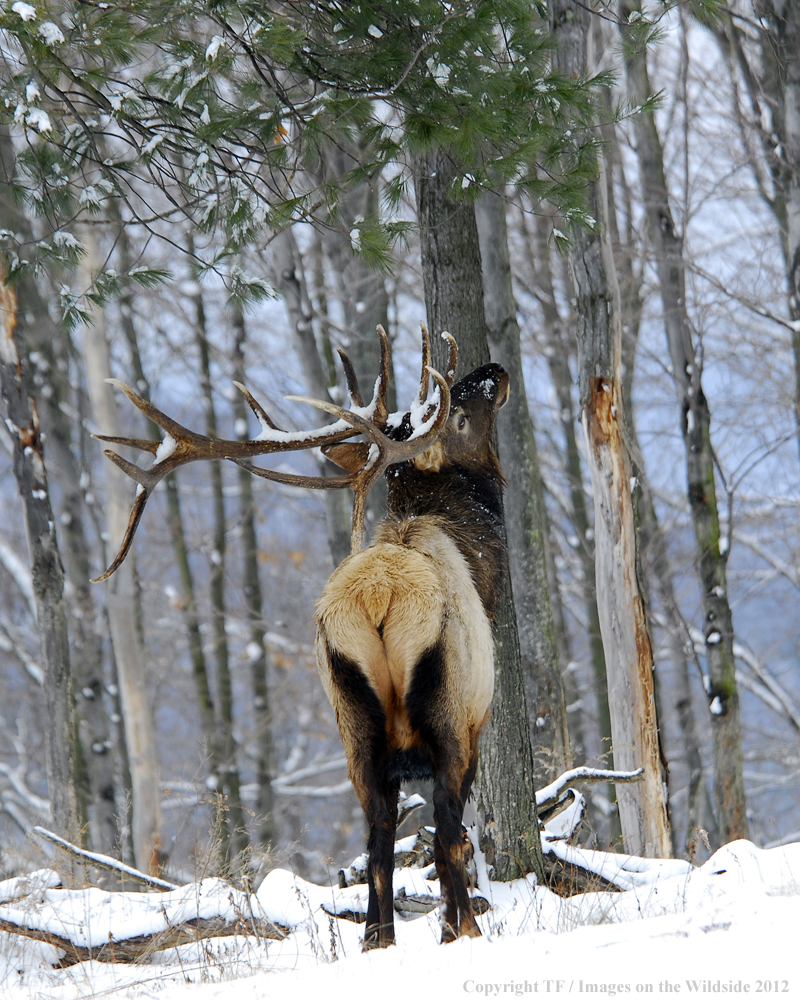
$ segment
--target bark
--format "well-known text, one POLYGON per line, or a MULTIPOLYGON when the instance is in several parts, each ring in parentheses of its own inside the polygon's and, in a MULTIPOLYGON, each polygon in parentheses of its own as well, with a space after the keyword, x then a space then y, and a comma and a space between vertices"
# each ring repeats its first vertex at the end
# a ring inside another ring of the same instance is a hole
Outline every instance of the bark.
MULTIPOLYGON (((336 383, 332 356, 324 367, 314 337, 312 311, 306 289, 300 255, 291 229, 286 229, 272 241, 272 262, 276 287, 280 290, 287 311, 309 394, 316 399, 329 400, 331 387, 336 383)), ((327 532, 333 563, 337 565, 350 554, 350 534, 351 530, 350 499, 348 490, 325 490, 323 499, 325 506, 327 532)), ((324 475, 335 475, 342 471, 329 462, 324 462, 324 475)), ((322 420, 321 411, 314 410, 314 421, 322 420)))
MULTIPOLYGON (((98 850, 112 850, 118 838, 115 802, 115 757, 109 737, 109 720, 103 697, 104 664, 102 634, 89 583, 91 572, 91 552, 85 529, 86 508, 81 483, 81 473, 73 448, 73 426, 64 409, 71 399, 67 334, 53 324, 36 280, 25 276, 17 287, 26 308, 18 318, 21 340, 34 355, 30 375, 40 394, 42 428, 48 442, 49 465, 59 483, 61 496, 58 518, 61 529, 61 549, 68 586, 67 609, 70 637, 71 663, 79 738, 76 762, 81 816, 90 843, 98 850)), ((29 222, 13 201, 12 194, 0 178, 4 223, 31 236, 29 222)), ((7 126, 0 127, 0 159, 3 179, 14 174, 14 152, 7 126)))
POLYGON ((414 175, 427 317, 431 340, 433 367, 443 372, 447 364, 447 346, 440 336, 445 330, 455 336, 459 347, 458 378, 489 360, 487 333, 485 329, 481 258, 473 208, 470 204, 453 200, 451 193, 454 184, 459 187, 462 176, 447 153, 437 149, 414 159, 414 175), (476 326, 483 332, 476 336, 469 335, 476 326))
MULTIPOLYGON (((483 828, 481 845, 496 879, 508 880, 531 870, 543 879, 541 847, 535 804, 534 767, 510 574, 505 570, 503 596, 495 625, 495 686, 491 716, 481 738, 481 754, 475 796, 483 828)), ((415 180, 426 304, 432 337, 433 366, 445 370, 448 351, 437 334, 448 329, 459 342, 459 371, 465 373, 489 360, 488 333, 484 317, 483 285, 478 233, 473 206, 450 200, 451 187, 458 173, 449 157, 439 150, 419 157, 415 163, 415 180), (473 306, 464 310, 465 300, 473 306)))
MULTIPOLYGON (((228 809, 227 822, 217 824, 223 870, 229 870, 232 862, 248 847, 249 841, 240 790, 241 785, 237 759, 237 746, 233 730, 233 716, 234 712, 229 650, 226 632, 225 575, 226 541, 226 516, 222 462, 212 462, 210 468, 214 506, 214 529, 210 556, 209 579, 217 688, 217 734, 218 770, 215 776, 217 794, 223 798, 222 806, 228 809)), ((205 433, 209 438, 219 437, 211 376, 210 355, 205 311, 202 295, 198 293, 195 300, 196 316, 195 332, 201 367, 201 387, 205 408, 205 433)), ((224 813, 218 813, 218 820, 225 820, 224 813)))
MULTIPOLYGON (((582 461, 575 431, 575 413, 572 391, 573 378, 570 369, 570 358, 574 356, 574 343, 569 342, 557 305, 547 235, 550 223, 541 216, 537 221, 536 246, 531 255, 536 262, 536 274, 546 331, 551 344, 547 359, 551 377, 557 394, 566 449, 565 457, 570 496, 570 518, 578 540, 577 552, 581 565, 583 597, 588 626, 588 636, 598 713, 597 718, 601 745, 612 746, 605 657, 600 629, 596 592, 594 547, 584 488, 582 461)), ((613 786, 609 786, 610 801, 615 799, 613 786)))
MULTIPOLYGON (((136 866, 149 873, 157 873, 161 849, 160 786, 153 711, 150 701, 145 656, 136 614, 138 596, 133 559, 128 559, 105 585, 109 621, 125 728, 126 745, 132 785, 131 824, 133 851, 136 866)), ((98 309, 84 328, 84 355, 88 393, 95 425, 108 435, 123 436, 124 428, 119 419, 111 388, 103 382, 112 375, 103 311, 98 309)), ((128 478, 110 462, 104 465, 106 488, 106 511, 109 552, 116 552, 125 533, 132 501, 128 478)), ((84 242, 88 251, 82 270, 87 277, 98 264, 96 238, 93 232, 85 229, 84 242)))
POLYGON ((110 737, 110 724, 104 696, 103 628, 98 620, 100 613, 95 607, 89 582, 92 575, 91 554, 85 530, 85 509, 80 470, 72 449, 70 419, 61 405, 70 402, 66 357, 58 350, 65 335, 50 323, 44 307, 32 282, 25 282, 25 289, 35 301, 30 302, 36 319, 26 332, 26 339, 37 351, 37 368, 48 391, 43 403, 42 424, 61 494, 59 521, 61 528, 62 551, 70 594, 67 605, 71 636, 71 659, 80 750, 79 762, 82 815, 89 844, 97 851, 110 851, 117 845, 118 837, 115 797, 115 775, 117 767, 110 737))
MULTIPOLYGON (((681 413, 681 427, 685 448, 689 503, 695 539, 696 565, 702 598, 709 679, 708 701, 714 749, 715 797, 722 843, 749 836, 743 774, 740 715, 733 649, 733 625, 727 587, 725 554, 721 551, 713 450, 710 433, 710 409, 702 387, 702 352, 693 344, 686 308, 683 242, 674 225, 669 198, 662 147, 653 112, 645 110, 634 119, 640 179, 648 228, 657 270, 668 347, 681 413)), ((651 92, 645 52, 630 44, 626 46, 626 72, 632 100, 642 102, 651 92)), ((638 6, 638 0, 622 5, 624 22, 638 6)))
MULTIPOLYGON (((595 552, 598 610, 608 672, 608 687, 615 770, 645 769, 641 784, 620 786, 617 793, 625 850, 654 857, 669 857, 670 843, 661 774, 653 683, 653 658, 644 605, 637 576, 634 520, 630 485, 631 465, 623 434, 624 418, 620 378, 621 330, 619 312, 619 296, 609 242, 604 232, 603 183, 599 177, 588 185, 589 211, 598 222, 594 231, 575 231, 569 260, 575 291, 581 412, 595 506, 595 552)), ((558 47, 557 66, 565 76, 583 77, 592 61, 588 58, 588 13, 567 0, 557 0, 550 9, 558 47)))
MULTIPOLYGON (((271 704, 268 681, 269 665, 265 637, 266 633, 262 592, 258 564, 258 548, 252 475, 240 466, 238 473, 240 492, 240 520, 242 531, 245 594, 250 630, 248 657, 251 671, 255 725, 258 797, 256 808, 256 817, 259 843, 267 850, 277 840, 272 782, 275 771, 271 704)), ((245 353, 246 330, 241 309, 233 315, 236 335, 234 354, 234 373, 236 381, 245 382, 245 353)), ((237 394, 234 414, 236 419, 238 436, 243 440, 247 439, 247 408, 243 395, 237 394)))
POLYGON ((490 191, 477 200, 475 207, 482 265, 485 314, 491 355, 509 372, 511 392, 498 428, 499 455, 506 479, 505 507, 513 597, 516 610, 522 668, 527 687, 532 744, 546 754, 545 765, 548 778, 571 767, 571 753, 563 681, 551 601, 545 551, 549 530, 535 439, 527 401, 510 264, 504 198, 490 191))
MULTIPOLYGON (((666 540, 660 524, 639 444, 633 407, 633 383, 643 306, 640 294, 640 277, 633 272, 633 209, 616 135, 611 133, 607 146, 609 158, 609 228, 620 278, 622 321, 622 390, 629 446, 634 459, 638 487, 636 496, 641 552, 658 589, 673 669, 674 709, 677 715, 682 759, 686 767, 688 804, 685 835, 681 837, 671 808, 669 814, 674 855, 693 856, 697 832, 704 827, 711 842, 716 843, 716 824, 705 778, 693 707, 687 650, 693 647, 677 601, 666 540), (620 234, 610 172, 615 168, 621 180, 626 228, 624 239, 620 234)), ((675 800, 677 788, 672 768, 667 767, 668 803, 675 800)), ((659 673, 656 669, 655 676, 659 719, 663 722, 661 708, 665 700, 660 694, 659 673)))
POLYGON ((6 424, 13 447, 13 467, 22 506, 28 546, 44 680, 47 718, 44 730, 47 775, 52 819, 61 833, 69 839, 80 839, 80 821, 76 774, 76 731, 63 574, 47 480, 43 445, 35 402, 31 395, 24 348, 17 330, 17 297, 15 287, 4 284, 5 275, 0 275, 0 386, 6 409, 6 424))

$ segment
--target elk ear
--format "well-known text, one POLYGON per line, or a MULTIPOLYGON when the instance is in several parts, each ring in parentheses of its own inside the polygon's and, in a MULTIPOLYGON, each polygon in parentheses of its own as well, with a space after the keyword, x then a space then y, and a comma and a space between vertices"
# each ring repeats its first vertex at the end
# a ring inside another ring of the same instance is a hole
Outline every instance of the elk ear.
POLYGON ((356 443, 346 442, 324 446, 320 449, 327 458, 348 472, 354 473, 362 469, 367 460, 370 446, 367 442, 356 443))
POLYGON ((508 400, 510 391, 509 378, 508 374, 503 372, 499 382, 497 395, 495 405, 495 412, 498 412, 500 408, 502 408, 508 400))

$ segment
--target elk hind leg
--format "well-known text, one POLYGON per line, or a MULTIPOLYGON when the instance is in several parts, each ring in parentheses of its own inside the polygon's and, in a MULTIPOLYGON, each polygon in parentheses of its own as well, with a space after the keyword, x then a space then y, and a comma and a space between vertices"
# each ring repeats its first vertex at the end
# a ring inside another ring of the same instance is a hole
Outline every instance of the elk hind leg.
POLYGON ((389 776, 389 753, 386 712, 372 685, 356 662, 334 648, 326 640, 324 649, 330 681, 331 700, 335 710, 340 733, 347 757, 349 775, 362 806, 368 826, 368 879, 369 891, 364 950, 394 944, 393 876, 399 781, 389 776))
POLYGON ((363 950, 391 945, 395 943, 393 893, 394 849, 397 821, 399 781, 390 779, 386 776, 386 766, 372 769, 367 779, 369 802, 365 810, 369 827, 367 850, 369 855, 368 870, 369 897, 363 950))
POLYGON ((460 936, 480 937, 480 931, 476 923, 467 887, 465 853, 462 823, 465 800, 474 778, 477 757, 464 768, 460 752, 452 755, 440 755, 434 777, 433 803, 436 834, 434 845, 434 857, 439 876, 443 902, 442 925, 442 943, 450 942, 460 936))

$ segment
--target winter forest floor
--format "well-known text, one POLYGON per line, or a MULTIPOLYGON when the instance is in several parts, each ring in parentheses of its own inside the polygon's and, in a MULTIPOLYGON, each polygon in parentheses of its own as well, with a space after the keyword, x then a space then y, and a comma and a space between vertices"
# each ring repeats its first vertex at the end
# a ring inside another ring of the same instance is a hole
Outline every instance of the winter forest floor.
MULTIPOLYGON (((762 994, 800 997, 797 929, 800 924, 800 843, 764 851, 739 840, 720 849, 700 868, 681 861, 648 861, 551 844, 560 858, 578 862, 622 887, 622 891, 589 892, 567 898, 535 885, 533 877, 506 884, 477 882, 492 906, 479 920, 484 938, 440 946, 437 911, 396 921, 398 945, 383 952, 361 953, 362 925, 329 914, 366 909, 366 885, 339 889, 316 886, 280 869, 272 870, 256 892, 249 896, 214 878, 166 892, 106 892, 96 888, 73 890, 53 887, 58 877, 49 870, 0 884, 0 919, 52 934, 85 949, 157 933, 191 919, 228 921, 260 928, 281 927, 281 941, 248 935, 213 937, 150 954, 136 964, 70 960, 66 948, 0 932, 0 995, 12 998, 157 997, 167 1000, 242 1000, 275 996, 306 997, 379 994, 380 1000, 423 993, 429 996, 552 994, 762 994)), ((439 889, 417 868, 397 870, 395 883, 410 895, 435 895, 439 889)))

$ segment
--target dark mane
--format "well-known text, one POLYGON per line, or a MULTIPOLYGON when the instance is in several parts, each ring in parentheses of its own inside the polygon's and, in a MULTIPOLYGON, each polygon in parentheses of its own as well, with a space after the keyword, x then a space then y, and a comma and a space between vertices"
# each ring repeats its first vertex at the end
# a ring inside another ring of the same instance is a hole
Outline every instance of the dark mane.
POLYGON ((387 470, 389 519, 397 523, 425 516, 440 518, 440 526, 453 540, 467 561, 477 590, 490 621, 494 620, 499 595, 504 539, 504 525, 502 477, 492 471, 480 476, 458 465, 449 466, 437 472, 421 471, 409 462, 387 470))

